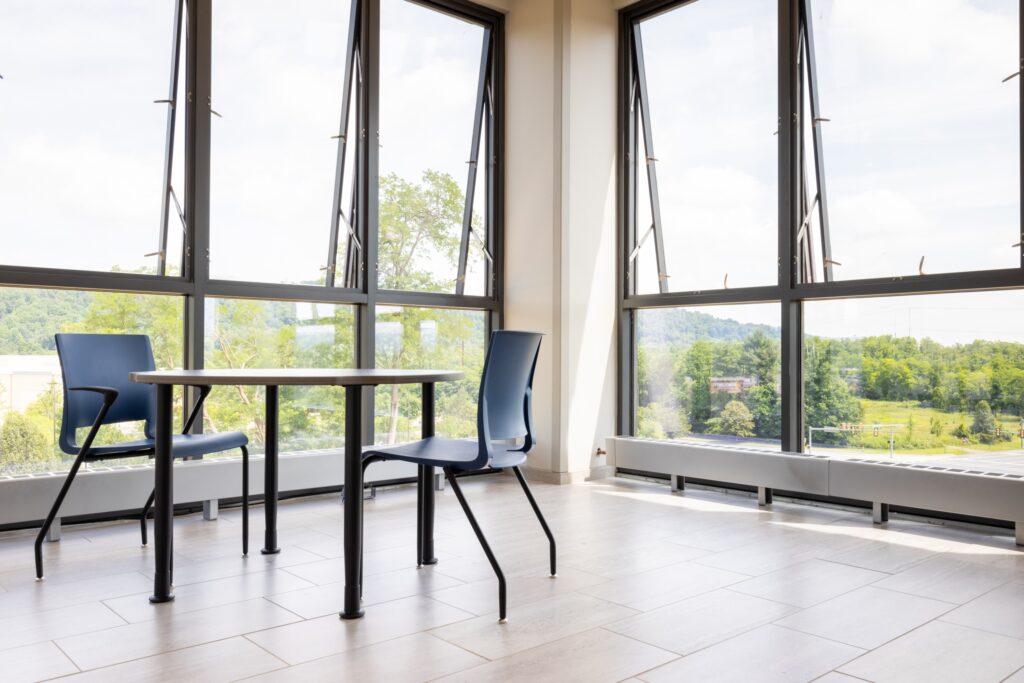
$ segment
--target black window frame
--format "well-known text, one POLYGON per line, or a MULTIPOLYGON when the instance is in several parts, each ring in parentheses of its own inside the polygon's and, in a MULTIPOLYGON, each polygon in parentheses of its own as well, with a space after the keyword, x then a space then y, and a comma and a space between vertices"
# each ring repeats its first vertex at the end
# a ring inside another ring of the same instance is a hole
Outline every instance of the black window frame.
MULTIPOLYGON (((642 0, 619 11, 618 97, 617 116, 618 185, 617 278, 617 434, 636 436, 637 385, 635 311, 646 308, 756 303, 777 303, 780 307, 781 355, 782 451, 803 451, 803 302, 812 300, 1024 288, 1024 212, 1022 218, 1021 267, 1015 268, 834 281, 826 270, 825 281, 815 282, 801 275, 801 252, 808 254, 807 242, 798 238, 800 227, 813 205, 806 196, 804 153, 815 157, 814 173, 824 176, 813 149, 801 149, 801 145, 820 145, 820 135, 804 142, 802 114, 817 117, 817 103, 813 101, 812 112, 803 112, 803 89, 814 84, 805 82, 801 54, 807 24, 804 15, 811 0, 777 0, 778 12, 777 98, 778 112, 778 277, 776 285, 729 289, 636 294, 635 248, 640 237, 636 223, 638 155, 644 153, 637 140, 635 102, 638 92, 634 33, 640 22, 694 2, 714 2, 718 0, 642 0)), ((1018 38, 1019 66, 1024 68, 1024 0, 1018 0, 1018 38)), ((1024 197, 1024 116, 1019 105, 1020 135, 1019 163, 1022 201, 1024 197)), ((1024 104, 1024 78, 1018 78, 1018 102, 1024 104)), ((813 209, 827 222, 827 210, 820 201, 813 209)), ((818 245, 822 259, 831 258, 823 243, 818 245)))
MULTIPOLYGON (((484 296, 469 296, 459 292, 439 293, 379 290, 376 279, 378 182, 378 147, 363 140, 375 140, 379 116, 380 0, 352 0, 350 33, 337 38, 348 45, 348 74, 360 68, 362 76, 354 102, 348 103, 348 114, 356 118, 358 135, 354 166, 357 208, 354 229, 360 243, 358 263, 349 261, 348 270, 357 270, 359 276, 336 286, 332 276, 320 285, 291 284, 213 279, 209 278, 211 127, 215 98, 211 81, 212 12, 215 0, 178 0, 174 15, 172 57, 184 50, 184 73, 179 73, 179 60, 172 61, 169 90, 168 113, 163 201, 158 236, 165 251, 168 224, 180 219, 185 225, 180 275, 166 275, 167 253, 159 253, 158 274, 123 273, 0 264, 0 287, 43 288, 176 295, 184 297, 184 368, 204 368, 205 304, 207 298, 238 298, 350 305, 355 307, 356 367, 375 367, 374 325, 377 305, 476 310, 486 312, 487 331, 503 328, 504 243, 505 26, 503 13, 463 0, 404 0, 482 26, 490 39, 489 60, 481 72, 486 77, 489 106, 476 114, 488 116, 487 135, 483 145, 488 175, 486 180, 487 208, 488 287, 484 296), (179 217, 171 216, 172 206, 182 195, 170 188, 174 127, 184 125, 184 188, 179 217), (178 78, 185 78, 186 102, 178 102, 178 78)), ((336 218, 323 242, 328 249, 325 270, 333 268, 338 239, 336 218)), ((367 443, 373 443, 373 396, 365 396, 363 432, 367 443)), ((466 131, 467 146, 479 133, 466 131)), ((346 140, 339 137, 339 158, 346 140)), ((339 192, 335 192, 334 207, 337 212, 339 192)), ((201 430, 202 420, 196 420, 196 432, 201 430)), ((473 238, 464 229, 463 240, 473 238)))

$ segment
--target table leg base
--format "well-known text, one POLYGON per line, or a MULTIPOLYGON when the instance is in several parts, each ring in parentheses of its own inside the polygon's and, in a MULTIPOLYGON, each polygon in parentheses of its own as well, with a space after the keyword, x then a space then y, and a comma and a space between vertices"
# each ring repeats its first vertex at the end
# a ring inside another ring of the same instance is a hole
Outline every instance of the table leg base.
POLYGON ((164 603, 174 601, 175 597, 173 594, 171 594, 165 597, 160 597, 153 595, 149 597, 149 602, 155 604, 164 603))
POLYGON ((423 560, 422 564, 425 565, 435 565, 438 563, 438 559, 436 557, 427 560, 423 560))
POLYGON ((350 620, 359 619, 363 617, 365 613, 364 610, 359 610, 354 613, 350 613, 342 612, 338 614, 341 619, 350 620))
POLYGON ((261 554, 266 555, 280 554, 281 550, 278 546, 277 548, 264 548, 260 550, 261 554))

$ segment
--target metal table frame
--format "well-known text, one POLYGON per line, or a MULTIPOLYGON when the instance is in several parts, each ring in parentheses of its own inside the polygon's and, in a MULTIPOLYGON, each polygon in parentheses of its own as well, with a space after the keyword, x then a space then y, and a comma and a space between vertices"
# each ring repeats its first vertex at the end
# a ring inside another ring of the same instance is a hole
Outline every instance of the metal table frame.
MULTIPOLYGON (((278 388, 287 385, 321 385, 344 386, 346 395, 344 477, 345 483, 343 537, 345 584, 342 619, 362 618, 361 592, 363 485, 362 450, 362 389, 381 384, 422 384, 422 434, 424 438, 434 435, 434 386, 436 382, 462 379, 463 372, 442 370, 357 370, 290 369, 214 370, 180 370, 130 373, 133 381, 156 385, 154 542, 155 560, 154 589, 149 601, 159 603, 173 601, 172 583, 173 513, 173 459, 171 454, 173 414, 173 387, 179 385, 261 385, 266 387, 265 502, 265 540, 262 554, 280 553, 277 540, 278 464, 278 388)), ((418 561, 427 564, 437 563, 433 550, 433 467, 420 466, 417 479, 418 491, 417 513, 418 561)))

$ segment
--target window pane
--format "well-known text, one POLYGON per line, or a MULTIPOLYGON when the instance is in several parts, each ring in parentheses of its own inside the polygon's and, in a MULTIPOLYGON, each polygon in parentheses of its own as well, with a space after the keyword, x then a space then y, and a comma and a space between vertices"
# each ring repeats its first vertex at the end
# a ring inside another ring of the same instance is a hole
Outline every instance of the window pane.
POLYGON ((1024 458, 1020 434, 1024 402, 1024 328, 1019 313, 1024 303, 1024 291, 1011 291, 806 302, 805 307, 805 437, 812 442, 812 451, 837 455, 872 454, 877 457, 889 458, 891 447, 897 459, 1024 474, 1024 458))
POLYGON ((638 436, 657 439, 679 439, 778 450, 781 443, 780 352, 779 304, 752 304, 746 305, 638 310, 636 314, 637 377, 638 399, 636 420, 638 436))
MULTIPOLYGON (((381 0, 380 101, 380 221, 379 280, 382 289, 455 292, 468 168, 484 28, 404 0, 381 0)), ((487 164, 479 163, 478 176, 486 172, 487 164)))
MULTIPOLYGON (((205 365, 211 368, 253 368, 286 367, 338 368, 354 367, 354 314, 351 306, 288 302, 221 299, 209 299, 206 306, 205 365)), ((282 452, 337 448, 344 446, 344 392, 335 387, 296 387, 279 388, 279 447, 282 452)), ((242 431, 248 435, 252 452, 263 452, 265 440, 265 389, 261 387, 215 387, 207 400, 204 415, 204 429, 209 432, 242 431)))
MULTIPOLYGON (((57 290, 0 288, 0 447, 0 475, 67 470, 75 457, 61 452, 58 443, 63 407, 61 373, 53 335, 60 332, 120 333, 147 334, 151 337, 157 369, 168 369, 182 366, 183 302, 181 297, 57 290)), ((95 443, 108 444, 143 438, 142 423, 123 423, 102 427, 95 443)), ((176 415, 181 413, 180 391, 175 393, 176 415)))
POLYGON ((821 108, 824 160, 833 259, 843 264, 835 268, 835 279, 867 278, 926 273, 1019 267, 1020 218, 1019 127, 1019 80, 1000 81, 1019 69, 1018 3, 998 0, 934 3, 905 1, 880 4, 851 0, 812 0, 811 6, 821 108))
MULTIPOLYGON (((157 257, 145 255, 158 251, 168 106, 153 101, 168 97, 175 1, 132 2, 113 0, 105 4, 107 11, 98 11, 94 3, 71 0, 36 1, 18 0, 5 3, 0 29, 0 62, 4 81, 0 93, 0 238, 3 264, 108 271, 156 272, 157 257)), ((180 221, 171 223, 169 258, 174 273, 180 265, 180 221)))
MULTIPOLYGON (((486 312, 382 306, 376 310, 376 365, 381 368, 428 368, 462 370, 466 378, 456 382, 440 382, 435 385, 435 430, 437 435, 455 438, 476 437, 476 415, 480 377, 482 372, 486 341, 486 312)), ((421 439, 421 387, 412 385, 379 386, 375 393, 375 427, 377 443, 386 444, 421 439)))
POLYGON ((310 0, 299 5, 266 0, 215 0, 213 7, 212 70, 212 108, 222 117, 212 117, 211 150, 210 271, 213 278, 293 283, 323 284, 322 268, 327 264, 338 142, 331 138, 339 133, 350 3, 337 0, 310 0))
MULTIPOLYGON (((777 136, 777 4, 760 0, 698 0, 640 23, 651 118, 664 235, 668 287, 672 291, 718 289, 728 287, 770 285, 777 281, 777 136)), ((642 293, 658 291, 658 272, 643 262, 637 290, 642 293)), ((642 136, 637 171, 641 177, 648 171, 642 136)), ((641 180, 638 205, 648 201, 645 180, 641 180)), ((650 223, 638 223, 639 236, 645 234, 650 223)), ((653 237, 644 248, 653 250, 653 237)))

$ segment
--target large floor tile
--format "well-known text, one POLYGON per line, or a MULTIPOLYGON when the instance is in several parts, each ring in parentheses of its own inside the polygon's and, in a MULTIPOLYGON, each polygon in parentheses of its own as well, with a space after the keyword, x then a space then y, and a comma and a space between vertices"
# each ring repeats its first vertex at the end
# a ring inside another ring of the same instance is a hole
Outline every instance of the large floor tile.
POLYGON ((944 622, 934 622, 925 625, 839 668, 841 672, 879 683, 901 683, 907 681, 927 681, 931 683, 960 683, 966 681, 980 683, 1000 681, 1024 665, 1024 641, 944 622))
POLYGON ((423 596, 415 596, 381 604, 368 609, 365 617, 355 620, 342 620, 336 612, 327 616, 251 633, 246 637, 276 656, 291 664, 304 662, 460 621, 473 616, 466 612, 423 596))
MULTIPOLYGON (((459 581, 438 572, 433 571, 433 567, 403 569, 376 575, 364 584, 363 605, 368 606, 415 595, 425 595, 444 588, 463 585, 459 581)), ((342 609, 344 602, 344 581, 268 595, 269 600, 307 619, 336 614, 342 609)))
POLYGON ((497 612, 434 630, 432 634, 489 659, 496 659, 636 614, 633 610, 588 596, 570 594, 524 605, 510 607, 507 624, 498 624, 497 612))
MULTIPOLYGON (((515 575, 507 577, 507 600, 510 609, 515 609, 535 601, 549 599, 559 595, 576 591, 586 592, 587 587, 605 583, 609 579, 566 567, 560 569, 558 575, 552 579, 547 573, 530 575, 515 575)), ((460 583, 451 587, 429 592, 431 597, 479 616, 495 612, 498 608, 498 591, 496 579, 490 579, 468 583, 460 583)))
POLYGON ((780 625, 865 649, 874 648, 953 609, 952 604, 912 595, 867 586, 803 610, 778 621, 780 625))
POLYGON ((98 632, 58 639, 57 645, 83 670, 101 667, 223 639, 253 631, 269 628, 298 620, 297 616, 263 599, 257 599, 180 614, 169 613, 156 619, 130 624, 98 632))
POLYGON ((262 675, 250 680, 262 683, 325 681, 335 680, 398 683, 418 683, 439 678, 451 673, 475 667, 486 660, 451 644, 427 634, 417 633, 369 646, 354 649, 262 675))
POLYGON ((608 629, 652 645, 681 654, 689 654, 742 632, 775 620, 793 612, 793 607, 779 603, 722 589, 668 605, 650 612, 608 625, 608 629))
POLYGON ((284 667, 285 663, 240 636, 216 641, 89 671, 64 679, 78 683, 92 682, 99 683, 162 683, 166 681, 233 681, 284 667))
POLYGON ((943 621, 954 623, 1017 638, 1024 639, 1024 583, 1014 582, 999 587, 942 616, 943 621))
POLYGON ((114 598, 152 589, 152 580, 138 572, 117 573, 112 572, 104 576, 99 576, 78 580, 52 583, 48 580, 39 582, 35 581, 21 588, 0 594, 0 616, 9 617, 114 598))
POLYGON ((722 642, 641 675, 641 679, 655 683, 666 681, 714 681, 718 683, 746 683, 750 681, 761 683, 793 683, 813 680, 860 654, 861 649, 772 625, 767 625, 722 642))
POLYGON ((126 623, 119 616, 98 601, 89 603, 0 619, 0 650, 12 648, 24 645, 116 627, 126 623))
POLYGON ((0 651, 0 678, 7 683, 26 683, 48 679, 77 672, 78 668, 51 642, 47 641, 0 651))
POLYGON ((883 573, 843 564, 813 559, 731 585, 732 590, 804 608, 814 605, 860 587, 876 582, 890 575, 883 573))
POLYGON ((176 600, 156 607, 147 601, 152 589, 145 592, 104 601, 104 603, 128 622, 136 622, 186 613, 208 608, 310 587, 314 585, 282 570, 273 570, 265 572, 256 572, 204 582, 175 586, 174 591, 176 600))
POLYGON ((533 683, 613 683, 676 659, 678 655, 602 629, 598 628, 558 640, 499 659, 445 678, 444 683, 503 683, 507 681, 529 681, 533 683))
POLYGON ((961 560, 949 555, 938 555, 878 582, 875 586, 954 603, 963 604, 1015 578, 1015 571, 961 560))
POLYGON ((580 590, 580 592, 642 611, 646 611, 720 588, 738 583, 747 579, 746 575, 691 562, 683 562, 652 570, 618 578, 580 590))

